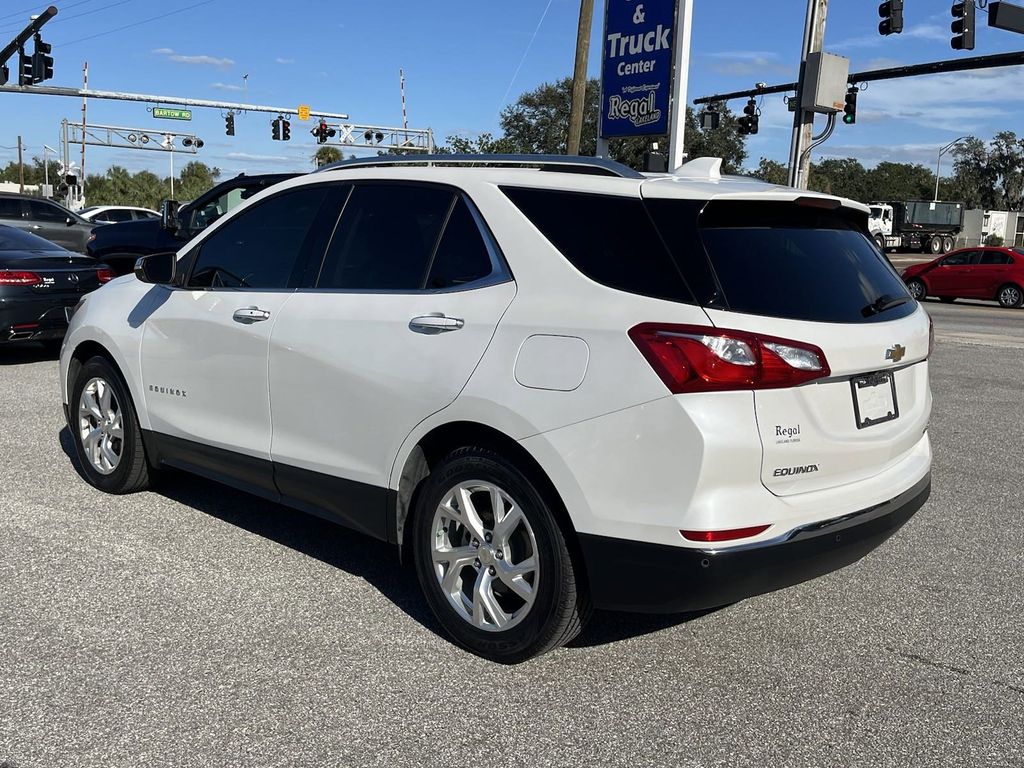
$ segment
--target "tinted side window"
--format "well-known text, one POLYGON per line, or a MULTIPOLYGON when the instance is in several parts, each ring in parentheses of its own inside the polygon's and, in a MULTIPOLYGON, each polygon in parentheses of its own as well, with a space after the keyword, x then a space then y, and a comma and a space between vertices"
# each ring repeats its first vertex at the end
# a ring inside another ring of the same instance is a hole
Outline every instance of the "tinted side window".
POLYGON ((56 222, 64 223, 69 215, 55 206, 39 201, 29 201, 29 215, 31 219, 39 221, 56 222))
POLYGON ((281 193, 247 210, 228 222, 201 244, 188 283, 190 287, 215 287, 283 288, 295 285, 300 278, 299 270, 322 227, 313 227, 331 189, 327 184, 301 187, 281 193))
POLYGON ((983 251, 980 259, 979 264, 984 265, 1004 265, 1010 263, 1010 258, 1007 254, 995 251, 983 251))
POLYGON ((327 253, 317 286, 323 288, 358 290, 416 290, 422 288, 445 220, 451 208, 454 197, 453 191, 434 187, 390 184, 356 184, 348 200, 327 253))
POLYGON ((4 198, 0 197, 0 218, 7 219, 22 219, 22 205, 20 199, 10 198, 4 198))
POLYGON ((118 223, 133 220, 132 210, 123 210, 113 209, 100 214, 96 219, 118 223))
POLYGON ((427 289, 440 289, 463 285, 488 276, 492 270, 491 258, 484 238, 465 200, 459 197, 449 217, 435 255, 426 285, 427 289))
POLYGON ((592 280, 614 289, 656 298, 692 303, 693 299, 650 219, 642 201, 637 198, 621 197, 503 186, 502 190, 543 235, 577 269, 592 280))
POLYGON ((959 266, 967 264, 970 256, 970 252, 961 252, 963 253, 952 254, 943 259, 941 263, 944 266, 959 266))

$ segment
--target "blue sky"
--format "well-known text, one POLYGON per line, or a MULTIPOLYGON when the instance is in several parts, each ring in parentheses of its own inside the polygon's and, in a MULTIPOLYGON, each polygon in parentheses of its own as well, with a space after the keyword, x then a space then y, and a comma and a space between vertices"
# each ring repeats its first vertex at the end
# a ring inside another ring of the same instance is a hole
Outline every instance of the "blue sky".
MULTIPOLYGON (((307 103, 318 109, 349 114, 353 123, 400 125, 399 67, 405 70, 410 127, 432 127, 438 137, 496 131, 500 108, 537 84, 571 74, 579 5, 577 0, 449 0, 442 2, 319 0, 161 0, 56 0, 60 13, 45 28, 44 38, 53 44, 57 85, 80 86, 82 62, 88 61, 91 88, 288 106, 307 103)), ((1024 70, 1013 68, 872 84, 860 97, 857 125, 840 126, 816 156, 857 157, 869 166, 885 159, 933 163, 937 147, 965 133, 988 138, 1000 129, 1022 130, 1024 70)), ((795 79, 805 0, 695 0, 689 97, 795 79)), ((830 4, 825 49, 851 58, 851 71, 1021 49, 1024 38, 987 27, 981 12, 976 51, 956 54, 949 47, 949 0, 909 0, 903 34, 884 38, 877 34, 876 2, 833 0, 830 4)), ((190 128, 207 143, 199 158, 229 174, 307 167, 316 145, 305 124, 293 118, 291 142, 272 142, 268 114, 239 114, 235 138, 225 137, 223 120, 216 110, 196 110, 190 128)), ((23 135, 29 156, 41 154, 43 142, 58 147, 60 119, 81 120, 80 101, 72 98, 0 94, 0 164, 13 159, 17 134, 23 135)), ((786 161, 791 118, 780 95, 764 99, 760 133, 748 141, 750 167, 762 156, 786 161)), ((88 122, 142 128, 179 128, 185 124, 153 119, 144 105, 92 100, 88 122)), ((169 161, 165 154, 89 147, 86 170, 93 173, 114 164, 166 174, 169 161)), ((28 14, 47 5, 26 0, 6 0, 0 8, 0 38, 9 39, 27 22, 28 14)), ((601 24, 595 20, 589 73, 596 77, 600 66, 601 24)))

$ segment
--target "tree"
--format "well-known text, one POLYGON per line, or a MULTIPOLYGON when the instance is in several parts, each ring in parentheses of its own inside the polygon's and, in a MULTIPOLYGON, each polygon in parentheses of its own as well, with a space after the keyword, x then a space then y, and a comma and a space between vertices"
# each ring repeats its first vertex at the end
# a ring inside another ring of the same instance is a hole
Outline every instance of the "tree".
POLYGON ((813 190, 866 202, 877 198, 878 192, 869 185, 869 173, 859 161, 854 158, 836 159, 827 157, 811 167, 807 186, 813 190))
POLYGON ((867 173, 867 188, 870 192, 868 197, 873 200, 931 200, 934 192, 935 176, 932 170, 920 164, 897 163, 885 161, 881 162, 867 173))
POLYGON ((1002 196, 1002 200, 1007 210, 1019 210, 1024 204, 1024 139, 1018 139, 1013 131, 1003 131, 995 135, 991 142, 988 157, 989 172, 994 175, 998 181, 1002 196))
MULTIPOLYGON (((546 83, 521 95, 516 102, 503 110, 499 119, 504 136, 493 141, 493 152, 565 154, 567 148, 569 115, 571 100, 571 78, 564 78, 554 83, 546 83)), ((722 158, 724 172, 739 173, 746 156, 744 140, 739 134, 736 118, 727 108, 723 111, 719 128, 713 131, 701 132, 696 113, 687 106, 684 150, 689 157, 712 156, 722 158)), ((662 152, 668 149, 668 136, 642 136, 610 140, 609 149, 612 158, 635 168, 642 168, 644 153, 657 141, 662 152)), ((584 115, 580 154, 593 156, 596 152, 596 137, 599 112, 599 80, 592 79, 587 82, 584 101, 584 115)))
POLYGON ((967 208, 991 209, 997 207, 997 178, 988 165, 988 153, 983 141, 975 137, 968 137, 953 148, 954 163, 951 196, 955 199, 963 201, 967 208))
POLYGON ((514 153, 522 150, 515 149, 511 143, 504 137, 495 139, 492 134, 484 132, 475 138, 453 135, 447 136, 445 145, 436 148, 435 152, 439 154, 493 154, 514 153))
POLYGON ((343 153, 337 147, 331 146, 320 146, 313 155, 312 159, 315 166, 319 167, 328 164, 337 162, 343 159, 343 153))
POLYGON ((787 166, 778 161, 762 157, 757 168, 749 174, 757 178, 772 184, 780 185, 784 185, 788 184, 788 170, 787 166))

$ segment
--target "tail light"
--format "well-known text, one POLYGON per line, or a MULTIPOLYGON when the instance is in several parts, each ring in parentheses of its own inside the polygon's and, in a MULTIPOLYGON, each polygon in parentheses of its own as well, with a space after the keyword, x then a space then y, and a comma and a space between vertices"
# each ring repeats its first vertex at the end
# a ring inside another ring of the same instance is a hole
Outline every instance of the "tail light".
POLYGON ((631 339, 672 393, 783 388, 801 384, 830 375, 830 368, 821 349, 811 344, 753 333, 708 327, 653 323, 643 323, 628 331, 631 339))
POLYGON ((103 266, 102 268, 98 268, 96 272, 98 281, 102 284, 110 281, 115 277, 112 269, 103 266))
POLYGON ((40 284, 42 280, 36 273, 27 271, 7 270, 0 270, 0 285, 11 286, 31 286, 40 284))

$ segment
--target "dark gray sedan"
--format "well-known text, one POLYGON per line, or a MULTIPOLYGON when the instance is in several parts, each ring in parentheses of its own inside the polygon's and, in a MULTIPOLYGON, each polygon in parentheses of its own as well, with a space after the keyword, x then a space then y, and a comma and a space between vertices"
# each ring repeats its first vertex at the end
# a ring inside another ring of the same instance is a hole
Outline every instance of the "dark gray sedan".
POLYGON ((73 212, 51 200, 14 193, 0 193, 0 224, 6 224, 39 236, 73 252, 84 254, 91 230, 98 225, 85 219, 73 212))

